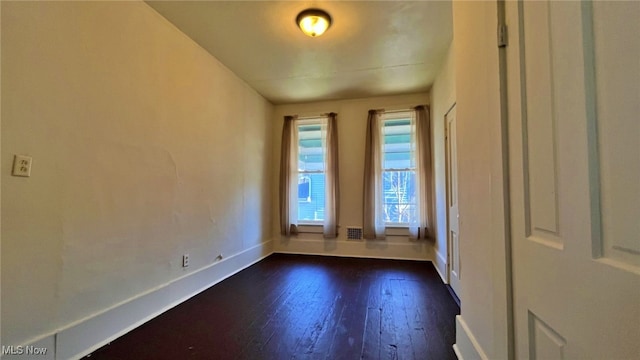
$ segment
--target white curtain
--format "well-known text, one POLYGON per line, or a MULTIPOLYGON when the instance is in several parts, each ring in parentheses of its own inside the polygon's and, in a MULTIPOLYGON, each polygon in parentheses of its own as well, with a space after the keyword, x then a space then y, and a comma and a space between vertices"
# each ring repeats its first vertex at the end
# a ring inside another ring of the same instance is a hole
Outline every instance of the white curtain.
POLYGON ((281 235, 288 236, 297 233, 297 214, 298 196, 297 192, 298 176, 298 131, 297 127, 296 116, 285 116, 284 121, 282 134, 280 168, 279 197, 280 229, 281 235))
POLYGON ((383 151, 383 131, 382 110, 370 110, 368 115, 366 140, 365 149, 365 168, 363 188, 364 189, 363 224, 363 237, 370 240, 375 239, 385 239, 385 227, 383 203, 382 171, 383 151))
POLYGON ((324 152, 325 156, 325 205, 323 229, 324 238, 336 238, 338 234, 339 204, 339 177, 338 154, 338 141, 337 114, 331 112, 328 116, 326 128, 326 140, 323 145, 325 146, 324 152))
POLYGON ((426 106, 422 105, 414 108, 411 119, 412 127, 414 127, 412 143, 412 160, 415 161, 415 172, 416 180, 415 192, 416 210, 415 215, 411 222, 409 228, 411 239, 432 239, 434 235, 433 226, 434 220, 433 177, 431 139, 430 121, 429 110, 426 106))

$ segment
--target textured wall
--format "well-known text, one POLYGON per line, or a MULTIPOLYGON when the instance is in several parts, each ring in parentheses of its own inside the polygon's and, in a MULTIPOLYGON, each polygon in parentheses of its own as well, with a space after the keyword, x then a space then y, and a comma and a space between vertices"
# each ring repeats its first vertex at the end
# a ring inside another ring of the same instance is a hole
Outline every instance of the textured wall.
MULTIPOLYGON (((503 186, 498 49, 496 41, 497 17, 497 3, 488 1, 469 2, 454 2, 453 6, 457 128, 458 132, 459 222, 461 277, 460 285, 461 317, 489 359, 507 359, 507 301, 505 236, 503 186)), ((459 340, 464 334, 456 333, 459 340)))
POLYGON ((65 327, 214 262, 217 254, 233 255, 270 238, 271 124, 273 106, 143 2, 2 2, 2 322, 3 344, 17 345, 65 327), (31 178, 11 177, 10 169, 14 153, 34 156, 31 178), (191 253, 191 266, 185 270, 181 266, 182 253, 191 253))
POLYGON ((455 62, 453 44, 449 48, 446 57, 431 90, 432 102, 431 109, 433 133, 433 140, 436 204, 437 235, 434 247, 435 256, 434 260, 442 275, 446 276, 447 246, 447 215, 446 192, 446 170, 445 147, 445 115, 454 104, 456 100, 455 79, 455 62))

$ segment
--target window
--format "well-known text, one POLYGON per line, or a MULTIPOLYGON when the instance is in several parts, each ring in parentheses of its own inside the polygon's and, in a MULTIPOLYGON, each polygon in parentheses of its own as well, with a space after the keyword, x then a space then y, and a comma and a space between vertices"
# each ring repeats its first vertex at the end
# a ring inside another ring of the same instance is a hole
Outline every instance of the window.
POLYGON ((310 229, 314 232, 321 229, 324 238, 334 238, 338 236, 339 183, 337 114, 332 112, 311 118, 300 118, 296 115, 290 115, 284 116, 281 152, 279 192, 279 204, 280 234, 284 236, 291 236, 299 233, 298 225, 312 225, 307 227, 302 227, 304 233, 310 229))
POLYGON ((382 204, 384 221, 387 226, 407 226, 416 218, 416 183, 415 142, 415 124, 412 120, 412 114, 408 112, 395 112, 393 113, 384 113, 383 118, 382 131, 383 147, 382 151, 383 155, 382 180, 383 200, 382 204))
POLYGON ((430 137, 430 121, 428 109, 424 104, 408 110, 387 112, 383 110, 369 110, 367 121, 367 132, 365 146, 365 160, 363 190, 363 238, 368 239, 384 239, 387 229, 400 228, 401 233, 407 230, 410 239, 424 239, 433 238, 432 223, 433 219, 432 172, 430 137))
POLYGON ((297 219, 299 224, 311 224, 320 223, 324 220, 325 204, 325 163, 326 141, 326 118, 314 118, 310 119, 298 120, 297 128, 298 142, 298 204, 297 219))

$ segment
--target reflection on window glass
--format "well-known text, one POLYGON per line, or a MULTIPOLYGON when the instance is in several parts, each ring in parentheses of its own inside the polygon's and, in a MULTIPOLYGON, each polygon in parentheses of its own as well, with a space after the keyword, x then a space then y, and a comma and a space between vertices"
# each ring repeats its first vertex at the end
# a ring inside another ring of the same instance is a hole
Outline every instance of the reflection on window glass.
POLYGON ((311 201, 311 179, 309 176, 303 175, 299 175, 298 184, 298 199, 301 201, 307 201, 307 202, 311 201))

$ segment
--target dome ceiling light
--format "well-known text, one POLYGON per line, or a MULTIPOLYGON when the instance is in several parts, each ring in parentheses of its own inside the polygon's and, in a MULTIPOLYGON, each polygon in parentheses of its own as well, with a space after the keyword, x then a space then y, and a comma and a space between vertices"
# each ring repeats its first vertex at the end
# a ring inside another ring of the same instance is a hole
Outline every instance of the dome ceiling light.
POLYGON ((307 35, 311 37, 316 37, 321 35, 330 27, 331 23, 331 19, 330 15, 326 12, 322 10, 318 9, 306 9, 297 15, 296 22, 302 31, 307 35))

